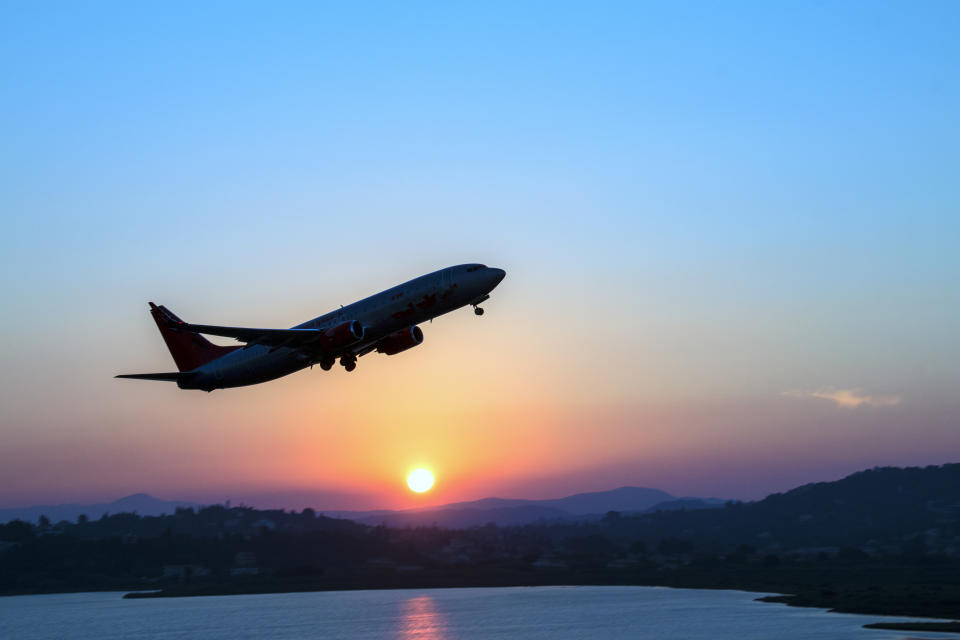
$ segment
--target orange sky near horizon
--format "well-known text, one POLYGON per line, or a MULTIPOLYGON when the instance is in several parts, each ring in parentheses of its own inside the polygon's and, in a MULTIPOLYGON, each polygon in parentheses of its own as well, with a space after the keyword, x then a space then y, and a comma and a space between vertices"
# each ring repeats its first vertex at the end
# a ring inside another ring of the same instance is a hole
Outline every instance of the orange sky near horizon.
MULTIPOLYGON (((289 506, 324 508, 407 508, 489 497, 547 497, 630 484, 653 486, 681 495, 754 498, 807 481, 826 479, 892 459, 888 452, 902 437, 901 420, 917 410, 909 406, 846 410, 827 402, 793 397, 692 399, 677 392, 673 398, 624 393, 612 370, 599 369, 589 374, 597 388, 607 388, 598 398, 580 393, 584 373, 572 359, 567 367, 543 333, 502 330, 511 326, 509 311, 498 317, 499 304, 492 303, 482 320, 466 310, 425 325, 425 344, 395 357, 367 356, 355 372, 308 370, 265 385, 206 393, 180 391, 168 386, 113 380, 106 369, 82 392, 110 400, 110 415, 94 430, 82 427, 101 415, 99 403, 78 401, 72 418, 44 431, 59 443, 33 441, 47 462, 33 493, 61 490, 81 474, 86 496, 146 491, 167 498, 219 501, 270 494, 327 495, 325 503, 298 497, 289 506), (436 486, 417 496, 406 488, 406 473, 421 465, 436 474, 436 486), (864 422, 873 425, 871 442, 860 442, 864 422), (765 485, 755 487, 751 473, 773 477, 765 485), (554 357, 554 366, 541 366, 544 352, 554 357)), ((952 443, 949 412, 932 418, 921 413, 908 420, 939 420, 941 437, 903 448, 901 460, 924 459, 952 443)), ((19 496, 7 485, 8 501, 31 502, 19 496)), ((32 419, 42 424, 45 415, 33 412, 32 419)))

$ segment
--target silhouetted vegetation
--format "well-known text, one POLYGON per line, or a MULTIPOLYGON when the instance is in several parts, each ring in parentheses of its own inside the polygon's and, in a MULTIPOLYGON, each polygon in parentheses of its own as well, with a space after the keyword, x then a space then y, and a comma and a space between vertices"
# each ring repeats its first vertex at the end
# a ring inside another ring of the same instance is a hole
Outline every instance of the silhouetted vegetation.
POLYGON ((54 524, 43 518, 36 525, 15 521, 0 526, 0 594, 103 589, 162 589, 162 596, 328 589, 565 584, 626 584, 739 589, 793 594, 772 599, 789 603, 874 613, 960 618, 960 464, 939 467, 867 470, 834 483, 812 484, 753 503, 731 503, 720 509, 688 511, 675 510, 632 516, 611 512, 599 520, 544 523, 510 527, 485 526, 466 529, 376 527, 319 516, 311 508, 300 512, 220 506, 178 510, 172 515, 152 517, 123 513, 54 524))

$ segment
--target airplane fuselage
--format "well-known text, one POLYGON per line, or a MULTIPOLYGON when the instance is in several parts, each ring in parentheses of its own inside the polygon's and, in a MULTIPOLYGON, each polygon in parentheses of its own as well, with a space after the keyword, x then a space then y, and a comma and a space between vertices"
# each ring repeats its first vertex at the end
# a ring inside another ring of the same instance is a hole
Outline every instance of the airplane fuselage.
POLYGON ((194 369, 177 382, 181 388, 210 390, 251 385, 279 378, 319 362, 328 370, 336 358, 354 359, 376 349, 381 342, 392 335, 467 305, 476 305, 485 300, 505 275, 503 271, 476 264, 466 264, 447 268, 419 277, 298 325, 291 329, 326 330, 355 321, 363 326, 363 338, 346 347, 330 350, 306 350, 299 348, 253 344, 235 349, 194 369))

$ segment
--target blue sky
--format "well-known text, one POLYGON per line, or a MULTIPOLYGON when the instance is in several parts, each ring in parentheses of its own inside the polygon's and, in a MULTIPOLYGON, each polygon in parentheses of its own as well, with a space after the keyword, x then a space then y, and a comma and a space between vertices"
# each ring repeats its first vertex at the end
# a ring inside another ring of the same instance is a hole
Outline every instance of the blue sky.
MULTIPOLYGON (((484 322, 434 322, 433 356, 377 363, 382 375, 420 376, 424 391, 467 356, 456 348, 461 340, 486 343, 473 372, 494 377, 505 367, 518 382, 489 402, 539 415, 553 406, 582 427, 593 409, 613 412, 609 451, 596 450, 584 468, 600 468, 639 446, 637 416, 674 407, 656 419, 696 442, 711 426, 697 408, 732 403, 734 417, 771 413, 784 452, 801 440, 821 395, 856 389, 864 397, 898 397, 896 406, 860 406, 852 433, 868 439, 876 421, 911 424, 876 460, 940 463, 960 456, 955 390, 960 382, 960 192, 960 8, 955 2, 733 3, 561 3, 405 4, 95 3, 6 3, 0 10, 0 199, 6 228, 0 243, 4 313, 3 434, 23 465, 53 458, 64 445, 56 424, 71 423, 72 445, 135 451, 195 400, 167 388, 118 386, 111 373, 169 369, 170 362, 144 311, 147 298, 162 302, 193 321, 285 327, 434 268, 473 260, 501 266, 510 274, 484 322), (128 419, 159 396, 166 400, 147 416, 143 442, 124 433, 115 407, 129 401, 128 419)), ((320 393, 325 405, 302 410, 352 412, 340 398, 347 382, 314 378, 247 394, 252 431, 273 419, 277 404, 320 393)), ((58 493, 20 471, 10 501, 58 493)), ((120 473, 90 487, 91 494, 138 485, 133 473, 120 473)), ((226 421, 217 400, 206 400, 203 425, 226 421)), ((870 462, 852 454, 821 474, 837 473, 870 462)), ((158 469, 153 486, 165 487, 164 453, 144 462, 158 469)), ((749 449, 757 434, 733 430, 728 438, 749 449)), ((302 481, 265 475, 249 482, 285 486, 302 481)), ((653 473, 616 481, 684 482, 653 473)), ((528 486, 519 473, 502 491, 518 493, 528 486)), ((782 489, 774 473, 749 485, 782 489)), ((851 421, 838 405, 821 420, 851 421)), ((92 478, 98 457, 72 471, 92 478)), ((574 434, 547 458, 579 443, 574 434)))

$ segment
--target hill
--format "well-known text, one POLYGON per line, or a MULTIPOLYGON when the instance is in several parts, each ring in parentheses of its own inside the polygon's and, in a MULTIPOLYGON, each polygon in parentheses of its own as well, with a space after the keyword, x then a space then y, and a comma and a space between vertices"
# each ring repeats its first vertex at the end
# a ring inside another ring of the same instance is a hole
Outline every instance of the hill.
POLYGON ((746 545, 771 552, 812 553, 851 547, 870 554, 934 551, 960 555, 960 463, 922 468, 876 468, 859 472, 838 481, 807 484, 782 494, 778 493, 754 503, 728 503, 721 509, 665 511, 632 518, 623 518, 612 526, 612 534, 624 539, 658 540, 672 538, 687 540, 698 549, 716 551, 746 545))
MULTIPOLYGON (((488 523, 507 526, 546 521, 597 519, 609 511, 632 513, 644 512, 657 507, 670 508, 678 500, 662 490, 640 487, 622 487, 608 491, 581 493, 561 498, 540 500, 492 498, 448 504, 430 508, 399 511, 358 512, 354 511, 324 511, 324 516, 348 519, 367 524, 394 526, 425 526, 434 525, 455 528, 484 525, 488 523)), ((685 508, 704 508, 715 505, 707 501, 695 499, 682 499, 688 502, 685 508)))
POLYGON ((479 514, 493 514, 505 520, 526 518, 532 509, 553 516, 553 507, 495 500, 481 501, 479 507, 441 509, 445 518, 462 526, 446 528, 401 521, 400 526, 375 526, 318 515, 311 508, 299 512, 220 506, 177 509, 173 515, 147 516, 121 512, 77 523, 31 524, 17 521, 0 526, 0 594, 105 589, 162 589, 161 596, 327 589, 529 585, 544 584, 634 584, 702 588, 727 588, 790 594, 776 598, 789 603, 871 613, 957 617, 960 599, 960 464, 923 468, 881 468, 864 471, 835 482, 810 484, 751 503, 725 503, 721 508, 684 509, 685 499, 654 505, 654 511, 632 515, 612 510, 599 517, 580 515, 508 526, 468 524, 479 514))

